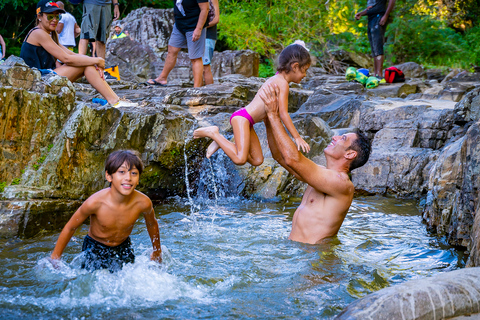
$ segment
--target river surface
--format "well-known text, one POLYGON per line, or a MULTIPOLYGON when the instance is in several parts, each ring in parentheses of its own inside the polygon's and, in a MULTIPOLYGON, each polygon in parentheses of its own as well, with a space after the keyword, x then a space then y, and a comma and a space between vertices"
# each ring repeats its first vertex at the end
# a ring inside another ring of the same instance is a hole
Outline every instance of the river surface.
POLYGON ((318 245, 306 245, 287 240, 291 227, 291 219, 299 201, 253 201, 231 196, 219 200, 173 198, 155 208, 160 227, 164 262, 160 265, 150 261, 151 245, 143 220, 138 221, 131 235, 137 262, 125 266, 122 271, 112 274, 104 270, 88 273, 80 268, 82 242, 89 229, 84 225, 71 240, 63 256, 64 263, 59 270, 53 268, 46 258, 53 249, 58 233, 40 235, 32 239, 0 240, 0 319, 149 319, 256 318, 307 318, 332 319, 350 302, 385 287, 407 281, 461 268, 465 265, 462 253, 444 244, 442 239, 428 234, 421 220, 417 203, 413 201, 376 197, 356 198, 338 235, 318 245))

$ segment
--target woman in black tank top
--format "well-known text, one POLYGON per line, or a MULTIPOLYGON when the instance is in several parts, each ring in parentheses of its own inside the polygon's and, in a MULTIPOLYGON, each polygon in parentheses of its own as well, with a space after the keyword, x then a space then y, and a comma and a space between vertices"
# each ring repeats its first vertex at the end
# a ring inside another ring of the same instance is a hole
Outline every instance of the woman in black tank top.
POLYGON ((118 97, 104 79, 104 74, 105 62, 103 58, 85 56, 74 53, 58 43, 58 37, 55 31, 59 20, 59 14, 66 12, 59 8, 55 2, 48 0, 40 0, 37 5, 37 26, 29 32, 22 46, 20 55, 30 67, 34 67, 40 69, 53 69, 58 75, 67 77, 72 83, 84 75, 87 80, 109 103, 115 107, 130 106, 137 106, 138 104, 123 100, 118 97), (65 64, 55 69, 55 59, 62 61, 65 64))

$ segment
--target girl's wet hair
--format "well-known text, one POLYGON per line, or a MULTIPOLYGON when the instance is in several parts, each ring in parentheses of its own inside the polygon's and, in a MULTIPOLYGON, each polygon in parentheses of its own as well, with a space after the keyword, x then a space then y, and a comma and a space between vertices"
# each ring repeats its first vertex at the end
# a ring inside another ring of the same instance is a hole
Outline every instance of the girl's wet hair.
POLYGON ((109 175, 113 175, 125 162, 128 166, 129 172, 134 166, 138 170, 140 175, 143 171, 144 168, 143 163, 138 152, 133 150, 118 150, 111 153, 107 158, 105 162, 105 170, 109 175))
POLYGON ((288 73, 293 71, 292 64, 297 62, 300 68, 304 67, 311 64, 311 60, 309 52, 302 46, 297 44, 291 44, 284 49, 280 54, 278 59, 278 63, 277 72, 284 72, 288 73))

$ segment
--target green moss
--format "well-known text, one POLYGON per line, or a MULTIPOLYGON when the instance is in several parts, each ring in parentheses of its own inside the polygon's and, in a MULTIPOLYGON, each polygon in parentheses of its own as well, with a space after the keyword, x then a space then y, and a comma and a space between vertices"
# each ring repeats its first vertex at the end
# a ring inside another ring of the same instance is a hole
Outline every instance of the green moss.
POLYGON ((15 178, 14 180, 13 178, 11 185, 19 185, 21 181, 21 178, 15 178))

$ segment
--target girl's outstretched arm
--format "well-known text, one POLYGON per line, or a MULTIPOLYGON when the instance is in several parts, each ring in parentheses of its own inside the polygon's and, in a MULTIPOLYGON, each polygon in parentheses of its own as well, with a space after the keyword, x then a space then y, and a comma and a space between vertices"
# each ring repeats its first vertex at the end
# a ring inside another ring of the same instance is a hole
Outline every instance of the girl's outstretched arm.
POLYGON ((288 100, 289 88, 288 83, 280 86, 279 105, 279 111, 280 117, 283 123, 287 129, 294 139, 297 146, 298 150, 302 149, 303 152, 310 152, 310 147, 299 134, 294 125, 288 112, 288 100))

